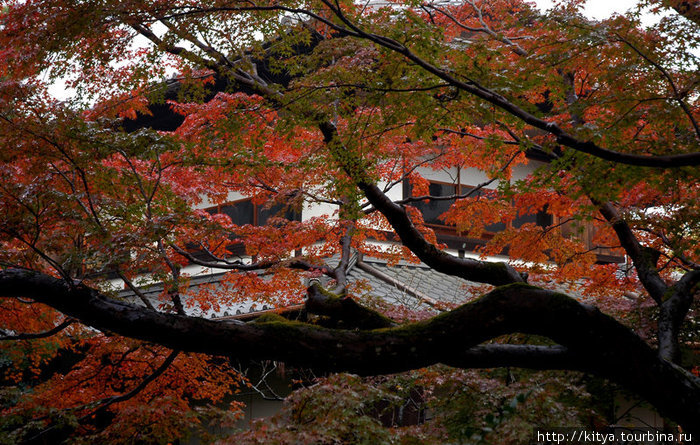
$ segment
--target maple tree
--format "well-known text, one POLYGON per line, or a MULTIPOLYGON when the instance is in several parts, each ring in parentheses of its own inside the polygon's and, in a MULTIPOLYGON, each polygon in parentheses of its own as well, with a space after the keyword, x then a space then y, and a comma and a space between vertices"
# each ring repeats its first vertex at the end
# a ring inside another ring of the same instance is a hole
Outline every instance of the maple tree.
POLYGON ((700 415, 700 383, 683 352, 698 341, 693 320, 700 279, 699 218, 700 113, 697 47, 700 40, 700 10, 691 2, 646 0, 633 12, 596 23, 579 15, 580 1, 567 2, 543 15, 523 0, 444 2, 393 2, 372 6, 332 1, 82 2, 45 0, 5 2, 0 22, 0 131, 1 151, 0 294, 5 384, 15 383, 4 426, 16 440, 75 437, 115 440, 181 437, 189 427, 211 418, 230 423, 238 405, 222 411, 216 404, 230 396, 245 379, 223 358, 278 360, 296 366, 369 375, 396 373, 440 363, 457 368, 514 367, 579 370, 612 380, 652 403, 664 415, 695 433, 700 415), (420 261, 438 271, 487 286, 478 299, 416 323, 398 323, 363 304, 362 289, 346 277, 352 251, 395 261, 420 261), (453 205, 440 217, 462 235, 480 238, 491 224, 506 226, 479 246, 483 256, 508 253, 509 261, 493 262, 447 254, 419 210, 421 203, 448 200, 453 205), (332 214, 298 220, 272 216, 264 226, 238 225, 227 216, 200 209, 225 203, 231 191, 251 198, 255 206, 299 212, 311 204, 329 205, 332 214), (321 316, 315 323, 294 322, 272 314, 249 323, 188 316, 194 308, 206 312, 249 300, 278 307, 304 303, 307 312, 321 316), (487 180, 475 188, 449 196, 431 196, 426 171, 454 168, 483 170, 487 180), (185 267, 192 264, 230 270, 219 286, 190 286, 185 267), (641 26, 640 15, 644 7, 671 12, 652 28, 641 26), (59 78, 77 94, 61 102, 49 95, 49 86, 59 78), (629 260, 627 270, 597 261, 603 248, 629 260), (519 217, 547 211, 551 224, 512 224, 519 217), (535 344, 509 344, 503 336, 518 333, 540 336, 535 344), (115 279, 131 290, 138 304, 118 299, 115 279), (157 303, 142 291, 147 283, 163 283, 157 303), (330 289, 302 283, 323 274, 333 279, 330 289), (526 178, 513 179, 513 170, 540 160, 526 178), (584 243, 577 227, 594 232, 593 247, 584 243), (406 184, 413 195, 396 200, 394 191, 406 184), (242 251, 253 263, 230 260, 232 251, 242 251), (335 254, 341 259, 332 269, 323 260, 335 254), (633 319, 643 306, 649 317, 633 319))

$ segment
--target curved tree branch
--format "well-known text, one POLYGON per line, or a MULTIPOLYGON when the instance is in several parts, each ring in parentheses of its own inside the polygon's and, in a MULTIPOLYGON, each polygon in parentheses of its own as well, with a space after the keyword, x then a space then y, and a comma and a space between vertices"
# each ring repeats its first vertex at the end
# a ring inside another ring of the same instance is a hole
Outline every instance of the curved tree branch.
POLYGON ((336 279, 335 271, 326 266, 313 264, 300 258, 295 258, 290 260, 268 261, 246 264, 239 261, 232 261, 225 258, 217 257, 207 250, 206 253, 210 260, 205 260, 173 244, 169 245, 179 254, 194 264, 209 268, 240 271, 252 271, 268 269, 277 266, 283 266, 294 269, 307 270, 315 270, 336 279))
MULTIPOLYGON (((370 331, 357 331, 321 328, 317 326, 274 318, 249 324, 238 321, 217 321, 175 314, 158 313, 142 307, 113 300, 83 285, 72 288, 59 279, 27 270, 7 269, 0 272, 0 297, 27 297, 46 304, 92 327, 186 351, 235 356, 242 359, 270 359, 318 369, 352 372, 365 375, 393 373, 427 366, 436 363, 459 364, 460 354, 492 338, 515 332, 547 336, 577 356, 576 369, 592 372, 620 383, 648 400, 663 413, 681 424, 689 431, 698 431, 697 419, 700 415, 700 381, 689 373, 657 356, 656 352, 626 327, 593 307, 582 304, 565 295, 519 283, 498 288, 475 301, 423 322, 370 331)), ((488 355, 488 349, 461 356, 465 364, 477 354, 488 355)))
POLYGON ((675 362, 679 362, 681 353, 678 339, 681 326, 692 304, 695 292, 699 290, 697 287, 700 282, 700 270, 693 270, 695 271, 686 272, 683 277, 670 288, 666 299, 661 303, 659 315, 658 328, 659 353, 661 357, 667 360, 675 362))
POLYGON ((402 55, 423 69, 459 89, 476 96, 518 118, 529 125, 552 134, 557 138, 557 142, 572 149, 609 161, 632 165, 659 168, 664 168, 700 165, 700 152, 687 153, 672 155, 656 155, 652 156, 618 152, 602 147, 591 141, 583 141, 570 134, 557 124, 539 118, 523 109, 496 92, 479 84, 472 80, 462 81, 445 70, 430 63, 411 51, 408 47, 393 39, 365 31, 347 18, 339 8, 328 0, 320 0, 348 27, 338 30, 346 34, 368 40, 402 55))
POLYGON ((657 264, 660 252, 654 249, 642 245, 627 222, 622 217, 612 203, 600 204, 593 199, 593 203, 599 206, 599 210, 603 216, 611 225, 626 252, 632 260, 640 281, 646 290, 659 307, 659 319, 657 328, 659 347, 659 357, 677 363, 680 359, 680 347, 679 338, 680 328, 689 310, 693 300, 694 290, 700 280, 700 271, 696 270, 686 272, 674 285, 668 285, 661 276, 657 264))
MULTIPOLYGON (((449 72, 430 63, 396 40, 380 35, 364 31, 356 24, 347 18, 337 5, 327 0, 320 0, 344 25, 339 24, 307 9, 291 8, 279 5, 257 5, 253 2, 249 5, 235 7, 185 8, 164 18, 191 15, 197 15, 219 11, 282 11, 306 16, 327 26, 342 35, 368 40, 402 55, 426 71, 441 79, 450 85, 482 99, 532 126, 555 136, 558 143, 578 151, 609 161, 631 165, 658 168, 667 168, 700 165, 700 152, 685 153, 672 155, 641 155, 619 152, 600 146, 593 142, 579 139, 567 132, 558 124, 541 119, 523 109, 496 92, 472 80, 462 81, 449 72)), ((238 81, 269 93, 269 98, 280 93, 267 86, 258 86, 256 80, 237 68, 231 75, 238 81)), ((142 26, 138 31, 166 51, 186 57, 192 57, 183 47, 165 47, 162 41, 142 26)), ((695 17, 697 8, 683 6, 679 9, 672 6, 678 11, 684 11, 685 17, 695 17)), ((203 61, 205 66, 217 65, 213 69, 220 71, 222 66, 210 61, 203 61)), ((689 2, 674 1, 669 3, 684 4, 689 2)))
POLYGON ((108 398, 100 402, 99 406, 91 412, 81 417, 80 421, 86 420, 100 412, 106 411, 112 405, 126 401, 136 396, 152 382, 155 380, 167 370, 181 352, 178 350, 173 350, 165 359, 157 369, 147 376, 135 387, 130 391, 126 393, 108 398))
MULTIPOLYGON (((107 398, 95 403, 99 406, 77 419, 77 425, 60 425, 55 424, 22 441, 22 445, 29 445, 51 443, 61 443, 80 425, 89 423, 93 421, 101 414, 106 413, 109 407, 115 404, 129 400, 137 395, 167 370, 181 351, 172 351, 158 368, 146 377, 135 387, 130 391, 120 395, 107 398)), ((84 408, 84 407, 69 409, 73 411, 84 408)))
POLYGON ((587 368, 585 361, 579 356, 565 347, 557 345, 553 346, 498 344, 488 344, 473 347, 464 351, 455 351, 454 355, 442 363, 459 368, 491 368, 508 366, 544 370, 558 369, 563 370, 582 370, 587 368))
POLYGON ((4 335, 0 336, 0 341, 21 340, 26 340, 46 338, 55 335, 74 323, 77 321, 71 318, 67 318, 63 322, 51 329, 43 332, 37 333, 24 333, 8 335, 4 335))
POLYGON ((364 193, 370 203, 385 216, 405 246, 411 250, 419 259, 437 271, 463 278, 467 280, 495 285, 500 285, 525 281, 523 277, 511 266, 503 262, 489 262, 466 258, 459 258, 442 251, 427 241, 413 223, 405 209, 391 200, 387 195, 366 176, 366 169, 361 165, 361 161, 345 150, 338 136, 337 129, 329 120, 322 119, 318 125, 324 137, 324 141, 329 148, 332 154, 344 170, 364 193))
POLYGON ((612 227, 625 251, 631 258, 635 266, 637 273, 642 284, 652 298, 657 304, 661 304, 668 287, 660 276, 656 267, 656 261, 652 252, 640 244, 632 229, 622 217, 611 202, 601 203, 594 200, 592 202, 598 207, 600 212, 612 227))
POLYGON ((312 284, 307 291, 307 298, 305 304, 307 311, 314 314, 324 315, 330 317, 335 327, 341 327, 347 329, 371 329, 386 328, 396 326, 394 322, 376 311, 364 307, 348 296, 339 296, 323 289, 317 284, 312 284))

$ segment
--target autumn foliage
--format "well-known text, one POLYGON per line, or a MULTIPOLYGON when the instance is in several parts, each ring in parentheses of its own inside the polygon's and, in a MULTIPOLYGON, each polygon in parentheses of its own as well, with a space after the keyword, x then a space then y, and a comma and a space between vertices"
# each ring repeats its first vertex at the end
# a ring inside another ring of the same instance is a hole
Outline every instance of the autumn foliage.
MULTIPOLYGON (((475 259, 458 264, 480 293, 521 281, 550 290, 567 292, 631 328, 659 357, 698 373, 697 295, 700 278, 700 80, 698 76, 699 15, 696 6, 647 0, 628 13, 597 22, 581 16, 581 1, 566 1, 544 14, 524 0, 444 2, 391 1, 370 6, 343 1, 67 1, 3 1, 0 18, 0 273, 60 279, 68 293, 91 289, 107 299, 183 319, 220 312, 242 304, 280 308, 305 303, 308 279, 329 276, 331 290, 401 321, 428 317, 368 298, 365 283, 346 283, 346 261, 355 253, 396 263, 421 261, 447 274, 458 263, 440 256, 444 231, 476 241, 475 259), (233 199, 248 197, 256 208, 271 213, 264 224, 243 224, 216 210, 233 199), (447 172, 481 178, 451 197, 431 195, 430 177, 447 172), (437 225, 424 221, 421 204, 450 200, 437 225), (227 271, 216 285, 192 285, 202 266, 227 271), (641 23, 648 11, 665 13, 653 27, 641 23), (505 262, 487 276, 485 258, 505 262), (341 264, 330 267, 326 259, 336 256, 341 264)), ((234 394, 250 383, 234 364, 237 351, 211 356, 194 347, 181 351, 164 341, 144 341, 144 335, 101 328, 108 317, 45 302, 33 289, 26 297, 2 274, 0 288, 2 441, 74 440, 78 443, 161 443, 185 437, 199 427, 228 427, 243 414, 234 394)), ((563 377, 548 373, 544 391, 527 371, 513 388, 492 389, 501 374, 407 365, 413 375, 363 381, 353 376, 331 376, 291 396, 284 410, 269 424, 259 424, 236 440, 252 443, 272 437, 286 443, 303 438, 320 443, 422 439, 422 443, 483 438, 487 428, 501 428, 517 444, 529 425, 565 423, 599 415, 555 396, 563 392, 581 400, 592 397, 584 385, 567 387, 563 377), (379 423, 382 410, 404 402, 412 393, 404 388, 419 388, 441 419, 423 429, 391 430, 379 423), (514 412, 494 417, 472 402, 478 384, 514 412), (561 409, 561 417, 516 414, 516 406, 529 405, 538 413, 561 409), (449 389, 463 395, 465 411, 438 397, 449 389), (473 415, 486 420, 477 425, 464 420, 473 415)), ((499 335, 487 338, 499 344, 552 346, 552 341, 499 335)), ((560 368, 588 371, 621 383, 624 372, 592 370, 573 360, 560 368)), ((688 372, 674 368, 675 376, 700 392, 700 384, 688 372)), ((511 366, 508 354, 490 369, 511 366)), ((691 394, 685 402, 698 409, 700 401, 691 394)), ((257 324, 274 329, 275 320, 257 324)))

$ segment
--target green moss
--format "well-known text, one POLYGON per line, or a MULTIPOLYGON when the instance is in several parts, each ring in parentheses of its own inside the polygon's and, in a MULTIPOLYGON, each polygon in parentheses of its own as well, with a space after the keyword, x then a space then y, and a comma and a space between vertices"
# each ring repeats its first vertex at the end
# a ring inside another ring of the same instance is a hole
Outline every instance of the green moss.
MULTIPOLYGON (((520 290, 542 290, 538 287, 524 283, 514 283, 506 285, 500 286, 470 302, 463 305, 451 311, 445 312, 426 320, 414 323, 406 324, 397 327, 377 329, 373 331, 379 334, 385 334, 390 333, 394 335, 412 337, 417 337, 423 335, 439 335, 440 332, 449 332, 457 330, 465 323, 465 318, 464 314, 470 313, 481 305, 491 301, 497 300, 520 290)), ((578 304, 574 299, 564 294, 551 292, 550 308, 567 308, 578 304)))
POLYGON ((310 330, 319 330, 324 328, 317 326, 297 321, 289 320, 277 314, 271 313, 261 315, 251 323, 263 329, 272 336, 279 338, 289 339, 293 341, 299 341, 306 337, 310 330))
POLYGON ((290 322, 290 320, 286 319, 278 314, 272 313, 265 313, 256 318, 253 322, 254 323, 258 324, 276 322, 284 322, 282 323, 290 322))
POLYGON ((391 319, 378 312, 365 308, 367 312, 362 318, 359 322, 363 324, 378 326, 383 325, 389 327, 394 326, 396 323, 391 319))
POLYGON ((300 334, 302 330, 311 329, 323 329, 318 326, 311 324, 287 319, 277 314, 269 313, 261 316, 254 320, 253 324, 262 326, 272 328, 276 331, 283 331, 285 335, 296 333, 300 334))
POLYGON ((672 286, 668 286, 670 287, 667 287, 663 295, 661 301, 664 302, 665 302, 671 298, 674 294, 676 289, 672 286))
POLYGON ((325 296, 328 300, 328 302, 334 302, 339 301, 345 296, 343 295, 338 295, 334 293, 327 290, 317 283, 313 283, 311 287, 313 288, 319 293, 325 296))
MULTIPOLYGON (((524 283, 514 283, 501 286, 471 302, 457 308, 451 311, 442 313, 428 320, 396 326, 389 326, 375 329, 367 328, 366 333, 371 336, 377 335, 382 336, 389 334, 394 336, 415 338, 427 335, 439 336, 443 333, 456 332, 465 322, 465 314, 470 313, 469 317, 475 317, 473 310, 479 311, 478 307, 491 301, 516 295, 518 290, 526 291, 541 290, 541 288, 524 283)), ((314 324, 289 320, 277 314, 267 313, 257 318, 254 323, 275 329, 283 335, 302 335, 302 330, 311 329, 317 330, 325 328, 314 324)), ((354 313, 353 327, 356 327, 364 322, 375 324, 378 320, 382 320, 389 324, 393 324, 392 320, 377 312, 359 305, 353 302, 362 313, 354 313)), ((570 308, 578 303, 570 297, 561 293, 549 292, 549 307, 555 310, 559 308, 570 308)), ((316 285, 316 290, 339 304, 345 299, 316 285)), ((332 329, 343 329, 342 319, 338 325, 326 327, 332 329)), ((348 325, 345 329, 352 329, 348 325)))
POLYGON ((374 310, 366 307, 358 303, 348 296, 342 295, 337 295, 325 289, 317 284, 312 285, 313 291, 323 296, 322 301, 319 305, 320 312, 328 316, 331 322, 331 327, 351 329, 357 328, 358 329, 368 330, 380 327, 389 327, 395 324, 393 320, 374 310))

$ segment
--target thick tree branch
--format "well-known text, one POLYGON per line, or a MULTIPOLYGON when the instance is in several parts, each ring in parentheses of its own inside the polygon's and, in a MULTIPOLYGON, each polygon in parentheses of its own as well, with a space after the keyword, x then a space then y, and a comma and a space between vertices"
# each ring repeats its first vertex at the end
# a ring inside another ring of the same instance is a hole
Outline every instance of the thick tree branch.
POLYGON ((658 327, 659 354, 662 358, 676 363, 679 362, 681 354, 679 341, 678 339, 681 326, 688 312, 693 301, 694 295, 698 290, 697 287, 700 282, 700 270, 695 270, 686 273, 675 285, 671 287, 660 307, 658 327))
POLYGON ((632 165, 659 168, 664 168, 700 165, 700 152, 687 153, 672 155, 660 155, 652 156, 618 152, 602 147, 591 141, 583 141, 568 133, 556 123, 543 120, 528 112, 501 95, 490 89, 483 86, 472 80, 462 81, 447 71, 430 63, 411 51, 408 47, 393 39, 365 31, 348 19, 338 7, 328 0, 321 0, 347 27, 347 29, 341 27, 341 31, 347 34, 371 41, 381 46, 401 54, 423 69, 457 88, 482 99, 518 118, 529 125, 552 134, 557 138, 557 142, 572 149, 603 159, 614 162, 632 165))
POLYGON ((359 304, 349 296, 340 296, 325 290, 317 284, 312 284, 307 291, 307 298, 305 304, 307 311, 314 314, 329 316, 334 327, 349 329, 374 329, 391 327, 397 325, 386 317, 377 312, 367 308, 359 304))
POLYGON ((629 225, 621 216, 612 203, 608 202, 603 204, 594 200, 593 203, 599 207, 599 211, 612 227, 625 251, 631 258, 635 266, 637 273, 642 284, 652 298, 657 304, 661 304, 668 287, 660 276, 656 267, 656 263, 652 252, 640 244, 629 225))
POLYGON ((667 285, 659 274, 657 263, 660 252, 640 244, 632 229, 622 217, 612 203, 601 204, 595 202, 604 218, 610 223, 626 253, 630 256, 637 272, 640 281, 651 297, 656 302, 660 309, 657 329, 659 346, 659 357, 672 362, 678 362, 680 358, 680 349, 679 336, 680 328, 687 314, 693 299, 694 288, 700 280, 700 271, 694 271, 686 272, 683 277, 671 286, 667 285))
POLYGON ((583 370, 588 369, 585 360, 565 347, 558 346, 517 345, 505 344, 487 344, 473 347, 464 351, 455 351, 455 355, 443 363, 451 366, 461 368, 485 368, 506 367, 506 366, 545 370, 559 369, 564 370, 583 370))
POLYGON ((412 251, 421 261, 440 272, 460 277, 471 281, 499 285, 524 281, 523 277, 507 263, 499 262, 492 263, 468 258, 458 258, 440 250, 434 245, 426 241, 424 237, 412 222, 405 209, 396 204, 371 181, 366 175, 366 169, 361 165, 361 161, 344 148, 339 140, 336 127, 324 118, 319 124, 325 142, 338 162, 345 171, 355 182, 364 193, 370 203, 385 216, 394 229, 404 245, 412 251))
POLYGON ((83 285, 72 289, 61 280, 35 272, 10 269, 0 271, 0 296, 32 298, 96 328, 186 351, 235 356, 242 359, 269 359, 312 368, 368 374, 392 373, 423 367, 435 363, 454 363, 459 354, 495 337, 516 332, 549 337, 577 356, 582 369, 612 379, 649 400, 664 414, 679 422, 689 431, 698 431, 697 419, 700 415, 700 383, 697 378, 663 359, 628 328, 593 307, 582 304, 564 295, 519 283, 501 287, 473 302, 423 322, 384 329, 365 331, 329 329, 275 318, 250 324, 234 321, 216 321, 174 314, 159 313, 137 306, 113 300, 83 285))

